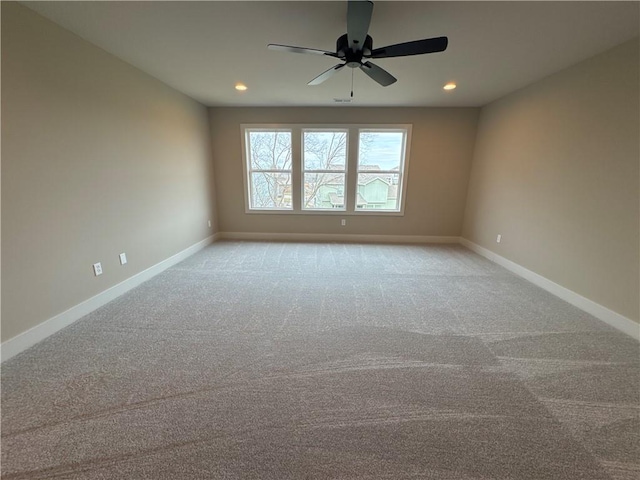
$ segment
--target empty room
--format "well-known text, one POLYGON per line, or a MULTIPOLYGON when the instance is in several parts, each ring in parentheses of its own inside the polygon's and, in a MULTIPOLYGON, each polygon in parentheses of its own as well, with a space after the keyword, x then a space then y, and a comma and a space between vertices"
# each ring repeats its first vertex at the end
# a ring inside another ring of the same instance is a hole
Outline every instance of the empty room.
POLYGON ((119 1, 1 2, 1 476, 7 479, 274 479, 637 480, 640 473, 640 3, 611 1, 532 2, 270 1, 119 1))

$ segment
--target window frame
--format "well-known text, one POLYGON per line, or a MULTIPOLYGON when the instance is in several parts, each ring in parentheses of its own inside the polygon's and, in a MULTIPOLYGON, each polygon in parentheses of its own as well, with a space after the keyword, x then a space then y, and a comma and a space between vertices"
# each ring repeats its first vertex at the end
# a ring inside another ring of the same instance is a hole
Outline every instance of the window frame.
POLYGON ((300 152, 301 182, 300 186, 301 190, 301 209, 303 213, 314 212, 332 212, 347 213, 347 208, 346 196, 347 192, 347 184, 349 165, 349 141, 350 143, 349 129, 345 128, 325 127, 320 128, 301 128, 301 148, 300 152), (346 135, 345 156, 345 165, 343 170, 307 169, 306 169, 304 156, 305 152, 304 136, 306 132, 330 132, 343 133, 346 135), (340 174, 344 175, 343 192, 343 208, 327 208, 323 209, 319 208, 305 208, 305 174, 319 174, 340 174))
POLYGON ((276 213, 284 212, 289 213, 294 210, 293 197, 290 209, 286 207, 278 208, 251 207, 251 202, 252 198, 251 195, 253 184, 252 173, 288 173, 290 176, 290 187, 292 191, 292 198, 294 189, 293 176, 293 166, 294 162, 293 153, 293 132, 290 128, 270 127, 261 127, 244 129, 243 148, 243 153, 245 172, 244 178, 245 200, 246 210, 253 212, 278 212, 276 213), (252 132, 274 132, 289 133, 291 136, 291 165, 289 169, 256 169, 252 168, 249 154, 250 146, 249 137, 252 132))
POLYGON ((245 210, 245 214, 274 215, 315 215, 338 216, 404 216, 408 184, 412 124, 368 124, 364 123, 350 124, 331 123, 321 124, 293 124, 289 123, 275 124, 244 124, 240 125, 245 210), (405 131, 405 140, 403 162, 403 169, 401 173, 402 183, 399 190, 400 210, 356 209, 359 143, 359 130, 405 131), (303 153, 303 130, 314 131, 325 131, 347 130, 347 145, 345 195, 345 209, 303 209, 304 188, 303 153), (247 153, 247 131, 266 131, 282 130, 291 132, 292 163, 291 167, 292 209, 280 209, 250 208, 250 171, 247 153))
MULTIPOLYGON (((376 214, 404 212, 405 192, 406 192, 405 183, 405 177, 409 167, 405 167, 405 163, 408 162, 408 143, 409 134, 407 129, 403 128, 358 128, 358 149, 355 172, 357 182, 359 174, 376 173, 392 175, 398 175, 398 192, 397 202, 399 201, 399 209, 379 209, 375 208, 371 209, 362 209, 358 210, 356 204, 356 211, 360 214, 369 214, 373 211, 376 214), (360 170, 360 134, 367 131, 371 132, 394 133, 399 132, 403 134, 402 142, 403 142, 399 167, 398 171, 388 170, 376 170, 372 171, 360 170)), ((358 184, 356 182, 356 194, 358 184)))

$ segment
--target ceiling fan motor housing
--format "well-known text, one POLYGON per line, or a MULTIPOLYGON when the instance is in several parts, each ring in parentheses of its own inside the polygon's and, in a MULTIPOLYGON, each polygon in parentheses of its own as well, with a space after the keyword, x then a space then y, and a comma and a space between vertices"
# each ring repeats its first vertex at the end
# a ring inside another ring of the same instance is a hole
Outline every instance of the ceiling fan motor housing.
POLYGON ((346 61, 346 65, 352 68, 358 68, 362 63, 362 57, 371 55, 372 49, 372 36, 367 35, 362 49, 355 51, 349 48, 348 34, 344 34, 337 39, 336 46, 336 53, 338 57, 346 61))

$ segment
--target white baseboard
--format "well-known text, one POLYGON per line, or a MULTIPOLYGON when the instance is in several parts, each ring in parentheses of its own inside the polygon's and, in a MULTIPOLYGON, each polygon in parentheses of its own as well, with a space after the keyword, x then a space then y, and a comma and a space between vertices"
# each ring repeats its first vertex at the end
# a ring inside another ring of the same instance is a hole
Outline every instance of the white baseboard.
POLYGON ((219 232, 158 263, 112 287, 57 315, 18 335, 2 343, 0 347, 1 361, 4 362, 76 321, 109 302, 197 252, 220 238, 219 232))
POLYGON ((313 242, 346 242, 379 243, 414 244, 439 243, 459 243, 459 237, 455 236, 429 236, 407 235, 378 235, 356 234, 330 234, 308 233, 270 233, 248 232, 221 232, 221 239, 236 240, 265 241, 290 241, 313 242))
POLYGON ((615 328, 623 332, 637 340, 640 340, 640 325, 632 320, 568 289, 534 272, 464 238, 460 238, 460 243, 471 250, 475 252, 549 292, 615 328))

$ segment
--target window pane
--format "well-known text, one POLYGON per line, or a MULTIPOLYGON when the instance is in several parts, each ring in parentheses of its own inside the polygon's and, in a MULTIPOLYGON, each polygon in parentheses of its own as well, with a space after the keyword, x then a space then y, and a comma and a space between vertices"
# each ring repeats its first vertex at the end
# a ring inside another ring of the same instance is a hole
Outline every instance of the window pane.
POLYGON ((291 174, 287 173, 273 173, 261 172, 259 173, 252 173, 251 178, 251 208, 271 208, 292 209, 291 184, 291 174))
POLYGON ((347 132, 305 131, 303 135, 304 152, 303 153, 303 166, 304 170, 339 170, 344 171, 346 168, 346 155, 347 149, 346 145, 347 137, 347 132))
POLYGON ((287 131, 250 131, 248 149, 250 161, 250 168, 254 170, 291 170, 291 132, 287 131))
POLYGON ((359 148, 358 167, 359 171, 368 170, 400 170, 404 144, 403 146, 404 132, 389 132, 361 131, 359 138, 359 148))
POLYGON ((304 176, 304 194, 303 209, 330 209, 345 210, 344 195, 345 187, 345 174, 341 173, 306 173, 304 176))
POLYGON ((399 211, 399 184, 400 174, 377 173, 362 173, 358 175, 357 200, 356 208, 360 210, 388 210, 399 211))

